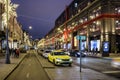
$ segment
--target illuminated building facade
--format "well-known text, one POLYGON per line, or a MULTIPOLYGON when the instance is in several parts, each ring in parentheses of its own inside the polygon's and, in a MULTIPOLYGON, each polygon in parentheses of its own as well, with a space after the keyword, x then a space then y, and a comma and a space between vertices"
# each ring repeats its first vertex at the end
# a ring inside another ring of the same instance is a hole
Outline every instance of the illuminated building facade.
POLYGON ((80 49, 79 48, 82 50, 92 51, 93 49, 97 47, 99 52, 102 52, 103 45, 102 45, 105 41, 109 42, 109 51, 110 53, 116 51, 120 52, 120 4, 120 0, 74 0, 70 5, 66 7, 66 8, 56 20, 54 29, 51 30, 47 36, 49 36, 49 40, 47 38, 47 42, 52 39, 53 37, 54 39, 54 45, 58 46, 60 46, 56 48, 76 49, 80 49), (85 39, 80 42, 76 37, 79 35, 80 36, 85 36, 85 39), (80 48, 79 46, 80 43, 80 48))

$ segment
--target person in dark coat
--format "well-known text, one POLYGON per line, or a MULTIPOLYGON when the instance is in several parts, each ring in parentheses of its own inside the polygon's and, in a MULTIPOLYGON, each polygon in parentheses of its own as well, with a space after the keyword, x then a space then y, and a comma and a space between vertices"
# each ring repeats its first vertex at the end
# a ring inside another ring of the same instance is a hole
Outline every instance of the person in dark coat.
POLYGON ((16 51, 16 57, 19 57, 20 52, 19 49, 16 49, 15 53, 16 51))
POLYGON ((96 50, 96 56, 98 52, 98 50, 97 46, 96 48, 95 52, 96 50))

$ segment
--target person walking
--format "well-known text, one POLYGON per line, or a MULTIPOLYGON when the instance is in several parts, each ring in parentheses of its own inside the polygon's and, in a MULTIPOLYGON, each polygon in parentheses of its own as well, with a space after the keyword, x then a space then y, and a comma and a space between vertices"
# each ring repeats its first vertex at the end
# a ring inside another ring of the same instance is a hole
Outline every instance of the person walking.
POLYGON ((95 53, 95 49, 93 47, 92 52, 94 56, 95 53))
POLYGON ((96 50, 96 56, 98 53, 98 48, 96 46, 95 52, 96 50))
POLYGON ((14 57, 17 57, 16 49, 17 50, 15 47, 14 52, 14 57))
POLYGON ((18 59, 20 53, 19 49, 15 49, 15 54, 18 59))

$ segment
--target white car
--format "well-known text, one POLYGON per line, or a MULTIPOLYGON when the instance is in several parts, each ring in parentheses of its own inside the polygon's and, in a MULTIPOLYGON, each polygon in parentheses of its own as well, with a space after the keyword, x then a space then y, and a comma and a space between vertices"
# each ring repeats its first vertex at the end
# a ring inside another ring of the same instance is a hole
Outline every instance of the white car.
POLYGON ((50 50, 45 50, 42 55, 43 57, 48 58, 48 54, 52 53, 51 52, 50 50))

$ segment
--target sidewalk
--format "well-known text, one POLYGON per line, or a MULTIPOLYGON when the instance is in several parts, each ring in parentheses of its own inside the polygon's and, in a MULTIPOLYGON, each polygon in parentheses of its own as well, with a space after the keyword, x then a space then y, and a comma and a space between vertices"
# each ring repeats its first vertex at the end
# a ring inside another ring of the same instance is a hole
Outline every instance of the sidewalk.
POLYGON ((50 80, 120 80, 115 78, 114 78, 110 76, 108 76, 99 72, 95 71, 91 69, 86 68, 82 68, 82 69, 81 73, 79 67, 75 67, 73 66, 70 68, 59 68, 51 69, 45 68, 45 70, 50 78, 50 80))
POLYGON ((5 64, 5 57, 1 57, 0 60, 0 80, 4 80, 13 70, 14 72, 15 67, 16 69, 17 67, 23 59, 24 58, 26 54, 22 53, 21 53, 19 57, 19 58, 10 57, 10 62, 12 63, 8 64, 5 64))
POLYGON ((112 60, 114 58, 120 57, 120 53, 114 54, 116 53, 109 53, 109 57, 102 57, 102 54, 98 53, 97 55, 93 55, 90 53, 89 52, 87 56, 90 57, 100 58, 112 60))

